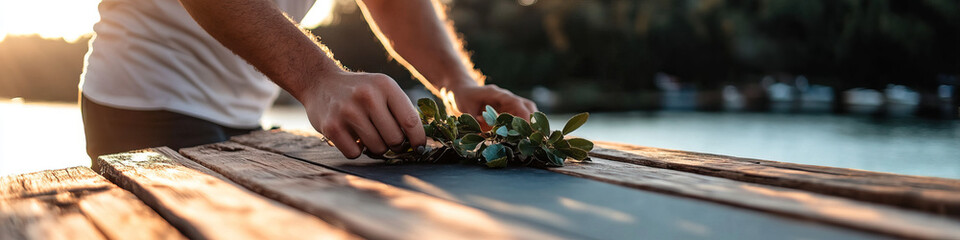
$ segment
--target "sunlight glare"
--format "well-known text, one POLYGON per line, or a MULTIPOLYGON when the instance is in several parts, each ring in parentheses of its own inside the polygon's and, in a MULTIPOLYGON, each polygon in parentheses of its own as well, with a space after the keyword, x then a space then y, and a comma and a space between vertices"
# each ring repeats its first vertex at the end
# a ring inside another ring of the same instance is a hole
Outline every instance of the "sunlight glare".
POLYGON ((335 4, 335 0, 317 0, 310 10, 307 13, 301 22, 301 26, 307 29, 311 29, 330 24, 332 21, 331 15, 335 4))
POLYGON ((602 218, 606 218, 613 221, 625 223, 631 223, 635 222, 634 218, 630 215, 614 209, 587 203, 564 197, 559 197, 558 202, 563 206, 571 210, 592 214, 602 218))
MULTIPOLYGON (((93 32, 93 26, 99 19, 98 6, 101 0, 0 0, 0 43, 5 39, 7 35, 30 35, 35 34, 45 38, 55 39, 60 38, 72 43, 93 32)), ((301 22, 305 28, 315 28, 319 26, 329 24, 335 0, 317 0, 301 22)))
POLYGON ((93 24, 100 20, 97 8, 100 0, 0 0, 0 43, 8 35, 24 35, 37 34, 44 38, 62 38, 69 42, 74 42, 92 31, 93 24))
POLYGON ((75 104, 59 103, 35 103, 25 102, 21 97, 9 100, 5 99, 0 100, 0 142, 0 176, 71 167, 76 166, 90 166, 90 160, 85 153, 85 142, 79 107, 75 104))
POLYGON ((459 116, 464 113, 462 113, 456 103, 455 94, 451 91, 449 91, 445 88, 440 88, 440 97, 442 102, 445 107, 448 114, 454 116, 459 116))

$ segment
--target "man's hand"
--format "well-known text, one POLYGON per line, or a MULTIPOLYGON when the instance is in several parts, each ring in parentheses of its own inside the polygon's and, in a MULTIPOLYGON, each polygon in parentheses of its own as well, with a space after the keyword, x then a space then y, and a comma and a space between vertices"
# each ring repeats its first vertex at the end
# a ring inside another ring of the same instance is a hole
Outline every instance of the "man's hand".
MULTIPOLYGON (((304 104, 313 127, 328 137, 347 158, 354 158, 360 155, 364 147, 377 155, 392 147, 397 148, 406 138, 413 147, 425 145, 425 134, 417 114, 409 100, 393 80, 383 74, 354 73, 343 71, 314 38, 303 32, 270 0, 179 0, 199 25, 218 41, 251 64, 304 104)), ((391 55, 436 94, 441 87, 453 91, 461 110, 477 116, 485 105, 490 105, 502 111, 525 117, 537 108, 529 101, 495 86, 482 86, 482 76, 476 72, 452 30, 445 27, 446 18, 437 0, 396 1, 392 0, 364 0, 359 2, 366 18, 391 55)))
POLYGON ((484 78, 480 72, 473 69, 473 64, 463 48, 463 42, 457 38, 440 2, 436 0, 410 0, 406 1, 386 0, 363 0, 358 1, 367 21, 392 57, 410 70, 414 77, 421 81, 433 94, 441 96, 440 88, 453 92, 458 111, 479 117, 485 105, 489 105, 500 111, 507 112, 527 119, 531 113, 537 110, 533 102, 517 96, 510 92, 493 85, 481 86, 484 78))
MULTIPOLYGON (((535 103, 525 98, 517 96, 509 91, 491 84, 482 86, 468 86, 451 89, 458 109, 465 114, 469 114, 478 119, 482 119, 481 115, 486 105, 490 105, 499 112, 506 112, 525 119, 529 118, 531 113, 538 111, 535 103)), ((479 121, 487 128, 484 121, 479 121)))
POLYGON ((418 114, 408 98, 394 80, 384 74, 357 73, 342 71, 335 71, 318 77, 315 85, 301 92, 299 99, 304 105, 312 126, 333 142, 346 158, 355 158, 360 156, 365 146, 373 154, 384 154, 389 148, 397 152, 406 139, 413 147, 425 145, 426 139, 418 114))

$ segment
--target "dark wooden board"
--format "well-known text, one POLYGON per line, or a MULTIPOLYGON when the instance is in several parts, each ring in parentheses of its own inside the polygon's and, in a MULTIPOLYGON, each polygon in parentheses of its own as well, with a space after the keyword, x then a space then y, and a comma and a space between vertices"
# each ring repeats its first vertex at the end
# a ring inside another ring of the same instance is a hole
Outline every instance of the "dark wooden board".
POLYGON ((878 204, 857 201, 844 198, 792 189, 749 183, 679 171, 675 171, 603 159, 594 157, 592 162, 575 163, 569 162, 564 167, 547 169, 551 171, 587 178, 635 188, 691 197, 740 207, 843 226, 905 238, 922 239, 960 239, 960 222, 950 218, 878 204))
POLYGON ((669 169, 754 183, 790 188, 865 201, 924 211, 960 219, 960 180, 930 177, 902 175, 841 168, 808 165, 707 154, 603 142, 598 142, 597 147, 590 154, 591 156, 652 167, 669 169))
POLYGON ((274 202, 239 188, 218 178, 184 166, 171 159, 158 150, 149 149, 102 156, 98 158, 101 174, 121 187, 132 192, 188 237, 198 239, 293 239, 308 238, 331 239, 354 239, 354 236, 313 216, 274 202))
POLYGON ((561 237, 518 223, 492 217, 482 211, 447 201, 339 172, 280 155, 231 142, 226 142, 181 149, 183 155, 258 193, 320 217, 325 220, 343 225, 360 236, 375 239, 458 239, 467 238, 490 239, 556 239, 561 237))
MULTIPOLYGON (((383 161, 363 157, 353 160, 344 159, 335 148, 329 146, 319 135, 306 133, 296 134, 279 131, 253 133, 236 137, 231 140, 260 148, 379 180, 394 185, 414 189, 439 197, 461 201, 471 206, 486 207, 494 210, 513 209, 507 214, 518 214, 536 212, 550 213, 552 217, 544 218, 534 213, 528 220, 545 222, 561 229, 571 229, 561 221, 578 222, 576 231, 589 236, 606 236, 614 238, 630 231, 621 231, 628 228, 638 230, 663 225, 652 231, 646 231, 645 236, 653 236, 659 232, 683 231, 683 227, 672 230, 675 226, 651 219, 650 215, 661 216, 663 222, 670 222, 672 218, 680 218, 682 222, 705 220, 707 228, 719 227, 724 224, 713 221, 709 217, 693 220, 683 217, 691 209, 703 210, 703 217, 729 210, 686 204, 691 200, 678 199, 661 203, 658 208, 670 208, 671 214, 658 214, 659 210, 640 206, 630 207, 616 200, 602 200, 582 195, 619 196, 632 201, 654 202, 661 201, 664 197, 630 194, 617 194, 624 191, 596 184, 584 184, 538 173, 538 169, 517 169, 487 170, 456 165, 430 165, 386 166, 383 161), (536 188, 536 182, 548 183, 562 192, 536 188), (628 223, 607 220, 613 216, 617 219, 629 218, 640 222, 628 223), (507 186, 529 189, 521 192, 496 186, 507 186), (556 206, 555 200, 549 198, 555 194, 565 201, 556 206), (613 228, 599 232, 598 224, 613 228), (467 187, 457 182, 476 182, 467 187), (483 201, 478 201, 473 195, 484 196, 483 201), (580 214, 595 210, 594 214, 580 214), (607 217, 593 218, 599 214, 607 217)), ((832 214, 846 214, 837 210, 845 206, 856 206, 855 202, 840 198, 815 194, 806 202, 800 202, 796 199, 804 192, 762 185, 741 183, 731 180, 663 169, 606 161, 632 167, 639 167, 656 174, 645 180, 661 182, 644 189, 718 202, 744 200, 746 204, 725 204, 776 213, 806 220, 833 223, 838 221, 818 221, 832 214), (700 184, 700 188, 678 194, 671 192, 686 184, 700 184), (736 199, 736 194, 746 194, 742 197, 764 197, 760 200, 746 199, 736 199), (805 213, 804 210, 835 210, 830 213, 805 213), (713 181, 719 181, 717 189, 711 189, 713 181), (812 207, 801 206, 807 203, 820 204, 812 207), (750 189, 734 189, 741 186, 754 187, 750 189), (781 197, 777 193, 790 193, 781 197), (764 195, 759 192, 775 194, 764 195)), ((750 214, 736 213, 727 213, 731 219, 741 218, 745 221, 791 233, 783 225, 804 225, 775 219, 763 220, 751 219, 750 214)), ((857 216, 841 216, 839 221, 862 230, 862 223, 855 223, 857 216)), ((879 231, 875 220, 865 224, 877 232, 890 233, 886 230, 879 231)), ((897 212, 918 219, 926 219, 923 214, 915 214, 897 212)), ((934 234, 918 235, 910 233, 894 236, 944 236, 934 234)), ((928 229, 923 227, 905 226, 894 231, 913 228, 928 229)), ((725 231, 745 233, 741 229, 725 231)), ((828 228, 813 231, 831 232, 828 228)), ((625 178, 628 182, 639 178, 625 178)), ((630 172, 619 172, 629 176, 630 172)), ((660 235, 668 238, 677 236, 660 235)), ((891 221, 898 224, 904 221, 891 221)), ((624 186, 636 187, 620 183, 624 186)))
POLYGON ((116 186, 86 167, 66 168, 11 176, 0 177, 0 239, 181 239, 185 238, 155 212, 137 199, 134 195, 116 186))

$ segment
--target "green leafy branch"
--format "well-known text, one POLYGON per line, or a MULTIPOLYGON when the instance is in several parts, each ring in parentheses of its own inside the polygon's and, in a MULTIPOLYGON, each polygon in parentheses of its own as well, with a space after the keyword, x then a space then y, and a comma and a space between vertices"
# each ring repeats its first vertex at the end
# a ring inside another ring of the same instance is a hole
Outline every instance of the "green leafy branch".
POLYGON ((506 113, 499 113, 488 105, 482 115, 484 122, 493 128, 487 131, 483 131, 478 121, 471 115, 449 116, 443 108, 438 107, 436 102, 428 98, 418 99, 420 118, 427 136, 440 143, 442 147, 416 152, 409 150, 404 153, 389 152, 383 156, 393 163, 406 161, 421 162, 436 162, 456 160, 482 164, 492 168, 504 167, 510 165, 530 165, 546 167, 558 167, 563 165, 566 158, 584 161, 589 161, 588 152, 595 146, 591 141, 580 138, 565 139, 566 135, 583 125, 589 117, 588 113, 577 114, 570 119, 561 130, 551 130, 545 114, 539 111, 532 114, 528 120, 506 113))

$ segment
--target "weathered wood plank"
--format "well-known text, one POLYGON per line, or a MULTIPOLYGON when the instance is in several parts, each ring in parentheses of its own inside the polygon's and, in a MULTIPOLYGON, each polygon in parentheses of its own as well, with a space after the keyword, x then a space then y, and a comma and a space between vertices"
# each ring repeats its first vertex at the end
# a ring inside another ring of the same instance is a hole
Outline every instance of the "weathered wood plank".
POLYGON ((82 167, 73 167, 71 168, 45 171, 16 175, 0 177, 0 197, 5 198, 26 198, 34 196, 55 194, 59 192, 72 192, 95 191, 104 190, 114 185, 88 168, 82 167))
POLYGON ((171 149, 168 147, 159 147, 157 148, 152 148, 151 150, 155 151, 180 164, 197 171, 211 176, 219 179, 230 184, 235 186, 239 189, 246 191, 250 193, 257 194, 251 191, 250 191, 244 187, 234 182, 228 178, 218 173, 203 166, 198 163, 187 158, 181 155, 175 150, 171 149))
POLYGON ((79 207, 86 217, 92 221, 108 239, 186 239, 177 230, 131 193, 117 187, 111 190, 83 197, 79 203, 79 207))
POLYGON ((727 179, 608 160, 594 157, 593 162, 577 163, 568 163, 565 167, 548 169, 555 172, 593 179, 635 188, 696 198, 751 209, 848 227, 906 238, 919 239, 960 239, 960 222, 944 217, 877 204, 862 202, 839 197, 808 192, 793 189, 741 182, 727 179))
POLYGON ((960 180, 930 177, 913 176, 849 169, 818 166, 697 153, 604 142, 597 142, 597 148, 590 152, 590 156, 646 166, 669 169, 754 183, 790 188, 865 201, 924 211, 960 219, 960 180))
POLYGON ((106 239, 97 229, 95 225, 89 220, 75 207, 62 208, 58 206, 57 197, 43 199, 29 198, 16 201, 11 201, 7 199, 0 200, 0 235, 0 239, 61 239, 65 240, 80 239, 106 239))
POLYGON ((313 132, 292 131, 278 130, 268 130, 264 131, 255 131, 248 134, 231 137, 231 141, 254 147, 263 150, 281 154, 293 152, 299 152, 305 149, 311 149, 322 146, 332 146, 332 143, 328 142, 321 134, 313 132))
MULTIPOLYGON (((792 217, 839 225, 867 231, 887 234, 902 237, 939 239, 960 237, 959 226, 955 220, 908 210, 865 202, 860 202, 836 196, 809 192, 788 188, 741 182, 729 179, 661 168, 648 167, 638 164, 598 159, 594 163, 572 164, 566 167, 549 169, 556 172, 599 180, 630 187, 690 197, 792 217)), ((281 131, 263 131, 235 137, 232 140, 263 149, 285 154, 301 152, 307 149, 314 149, 328 144, 318 135, 307 133, 289 133, 281 131)), ((842 174, 846 169, 825 168, 824 170, 842 174)), ((849 175, 862 171, 850 170, 849 175)), ((872 178, 871 174, 861 178, 872 178)))
POLYGON ((82 167, 45 171, 0 178, 0 213, 0 224, 2 229, 0 239, 101 239, 105 237, 111 239, 185 239, 182 235, 152 210, 141 202, 132 194, 117 187, 88 168, 82 167))
POLYGON ((530 228, 520 223, 495 219, 482 211, 451 202, 335 171, 276 154, 229 142, 224 142, 179 150, 182 154, 252 190, 332 222, 340 223, 360 236, 377 239, 555 239, 559 237, 530 228))
POLYGON ((351 239, 355 237, 314 217, 281 204, 276 204, 260 196, 249 193, 215 177, 194 170, 178 163, 158 151, 149 149, 119 154, 107 155, 99 157, 102 174, 114 183, 132 192, 190 238, 208 239, 351 239))

